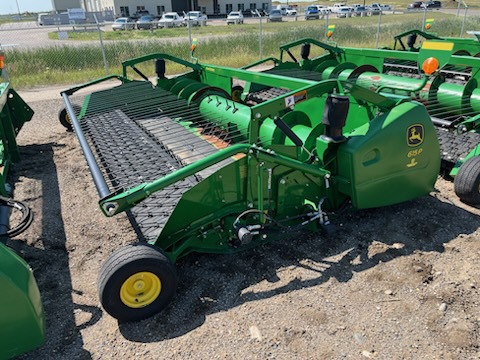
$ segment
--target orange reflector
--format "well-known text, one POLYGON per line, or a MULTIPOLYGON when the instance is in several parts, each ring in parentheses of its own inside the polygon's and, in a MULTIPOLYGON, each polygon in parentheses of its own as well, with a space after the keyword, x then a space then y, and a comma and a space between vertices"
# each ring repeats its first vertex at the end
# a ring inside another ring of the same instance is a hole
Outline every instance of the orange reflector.
POLYGON ((4 68, 5 63, 4 58, 4 54, 2 53, 0 53, 0 70, 4 68))
POLYGON ((329 38, 333 35, 333 31, 329 30, 327 33, 327 37, 329 38))
POLYGON ((430 75, 436 71, 439 67, 439 61, 435 58, 434 57, 430 57, 425 60, 422 65, 422 69, 426 75, 430 75))
POLYGON ((431 24, 429 23, 428 22, 425 26, 425 27, 427 30, 431 28, 431 24))
POLYGON ((191 47, 191 51, 194 51, 196 48, 196 44, 192 44, 191 47))

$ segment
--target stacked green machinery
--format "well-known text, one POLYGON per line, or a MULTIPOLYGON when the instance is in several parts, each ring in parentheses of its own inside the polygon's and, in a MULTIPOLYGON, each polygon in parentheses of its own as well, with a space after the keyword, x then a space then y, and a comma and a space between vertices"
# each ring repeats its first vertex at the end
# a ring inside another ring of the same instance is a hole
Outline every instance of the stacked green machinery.
MULTIPOLYGON (((480 57, 480 41, 476 38, 441 37, 431 32, 416 29, 412 29, 398 34, 394 37, 394 42, 392 50, 409 51, 418 52, 420 49, 424 41, 428 41, 432 40, 439 41, 448 42, 453 44, 452 51, 452 55, 469 56, 480 57)), ((469 32, 473 35, 477 32, 469 32)))
MULTIPOLYGON (((43 343, 45 330, 43 311, 39 290, 30 268, 26 262, 7 246, 8 239, 18 234, 26 228, 31 223, 31 212, 21 203, 9 198, 11 187, 7 184, 11 165, 19 160, 19 151, 16 140, 16 136, 25 122, 30 120, 34 114, 32 110, 11 87, 8 82, 2 82, 0 86, 0 231, 0 288, 2 292, 0 299, 0 359, 8 359, 38 347, 43 343), (19 225, 11 229, 9 225, 10 208, 22 211, 23 215, 19 225)), ((0 52, 0 77, 4 64, 4 54, 0 52)))
MULTIPOLYGON (((280 47, 280 59, 272 58, 253 64, 249 67, 270 62, 275 63, 266 73, 274 74, 296 78, 306 78, 321 81, 329 79, 337 79, 368 88, 378 94, 410 98, 425 105, 436 127, 441 149, 443 172, 454 178, 455 190, 460 199, 470 204, 480 204, 480 58, 468 55, 478 54, 479 48, 478 41, 472 39, 464 40, 434 38, 429 34, 418 51, 398 51, 386 49, 365 49, 340 47, 319 42, 313 39, 303 39, 280 47), (416 64, 423 64, 428 58, 443 59, 444 66, 437 69, 427 78, 424 69, 416 64), (325 50, 322 55, 310 59, 308 50, 313 45, 325 50), (301 55, 298 60, 293 53, 297 47, 301 47, 301 55)), ((246 93, 251 89, 248 83, 246 93)), ((417 34, 418 30, 407 34, 417 34)))
POLYGON ((379 94, 343 79, 319 79, 318 73, 311 72, 312 78, 249 71, 185 61, 166 54, 152 54, 124 62, 122 76, 109 76, 62 92, 67 113, 86 159, 99 195, 99 206, 107 217, 126 211, 142 242, 120 248, 109 257, 100 271, 98 287, 101 303, 108 313, 121 321, 133 321, 153 315, 166 307, 174 295, 177 282, 173 262, 191 252, 234 253, 266 242, 285 238, 285 234, 305 229, 331 231, 331 218, 344 208, 363 209, 392 205, 426 195, 432 190, 440 169, 439 145, 432 122, 424 106, 407 98, 390 94, 379 94), (88 94, 78 108, 71 96, 79 90, 113 78, 120 80, 118 85, 88 94), (155 61, 157 80, 154 86, 139 69, 139 63, 155 61), (165 77, 166 65, 172 61, 188 68, 184 74, 171 78, 165 77), (127 73, 131 68, 145 80, 132 80, 127 73))

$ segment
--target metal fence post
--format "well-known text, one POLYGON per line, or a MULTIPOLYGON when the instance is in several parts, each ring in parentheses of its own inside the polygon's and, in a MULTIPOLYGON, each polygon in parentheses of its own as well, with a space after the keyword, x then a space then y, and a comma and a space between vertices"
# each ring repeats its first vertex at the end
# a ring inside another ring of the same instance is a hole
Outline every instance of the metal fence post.
POLYGON ((459 15, 460 9, 461 1, 458 1, 458 4, 456 13, 456 17, 460 16, 459 15))
POLYGON ((380 11, 379 16, 377 27, 376 39, 375 42, 375 48, 378 48, 379 36, 381 24, 381 21, 382 11, 380 11))
POLYGON ((327 40, 329 39, 327 34, 328 34, 329 15, 328 11, 326 14, 325 25, 325 31, 324 33, 327 40))
POLYGON ((468 6, 465 3, 465 8, 464 17, 463 17, 461 29, 460 36, 461 37, 463 36, 464 28, 467 15, 468 6))
POLYGON ((187 18, 187 22, 188 34, 189 44, 192 45, 192 41, 191 26, 191 22, 190 17, 187 18))
POLYGON ((263 20, 261 16, 260 19, 260 34, 259 43, 260 55, 260 59, 264 58, 263 57, 263 31, 262 26, 263 20))
POLYGON ((102 32, 100 28, 100 25, 97 19, 96 14, 93 14, 95 21, 97 25, 97 29, 98 31, 101 49, 106 73, 107 77, 109 74, 108 63, 106 57, 104 45, 103 43, 102 32))
POLYGON ((256 10, 256 12, 259 18, 259 55, 260 61, 263 57, 263 36, 262 21, 262 17, 258 10, 256 10))
POLYGON ((424 7, 423 17, 422 22, 420 26, 420 29, 423 30, 425 25, 426 19, 427 7, 424 7))

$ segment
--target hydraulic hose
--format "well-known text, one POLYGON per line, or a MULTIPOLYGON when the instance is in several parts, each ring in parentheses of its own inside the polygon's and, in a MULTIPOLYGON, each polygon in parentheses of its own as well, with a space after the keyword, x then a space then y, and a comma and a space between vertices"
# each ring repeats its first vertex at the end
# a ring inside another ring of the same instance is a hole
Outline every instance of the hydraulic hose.
POLYGON ((6 236, 10 238, 17 236, 25 231, 31 224, 33 220, 33 214, 30 208, 26 206, 23 202, 6 197, 0 196, 0 206, 14 208, 22 213, 22 217, 14 228, 7 230, 6 232, 0 233, 0 237, 4 237, 6 236))

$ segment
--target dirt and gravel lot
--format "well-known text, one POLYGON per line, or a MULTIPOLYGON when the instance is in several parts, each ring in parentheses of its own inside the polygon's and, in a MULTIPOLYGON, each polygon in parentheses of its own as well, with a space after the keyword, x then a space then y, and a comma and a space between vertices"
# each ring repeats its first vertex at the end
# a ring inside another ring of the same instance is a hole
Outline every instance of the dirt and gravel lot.
POLYGON ((18 137, 22 158, 15 171, 15 198, 27 202, 33 210, 35 218, 31 228, 13 242, 33 269, 42 294, 47 324, 46 342, 42 347, 22 357, 28 359, 375 359, 480 359, 480 209, 462 204, 454 195, 452 183, 439 178, 435 191, 428 196, 400 205, 343 215, 337 222, 338 231, 328 238, 317 235, 293 234, 282 241, 233 256, 213 255, 191 255, 176 264, 180 283, 174 302, 164 312, 142 322, 120 324, 101 309, 97 295, 96 284, 99 268, 110 253, 119 247, 136 241, 136 236, 124 214, 113 218, 104 218, 97 205, 98 197, 74 134, 65 131, 56 118, 62 103, 59 92, 36 91, 20 92, 36 112, 32 121, 26 124, 18 137))

